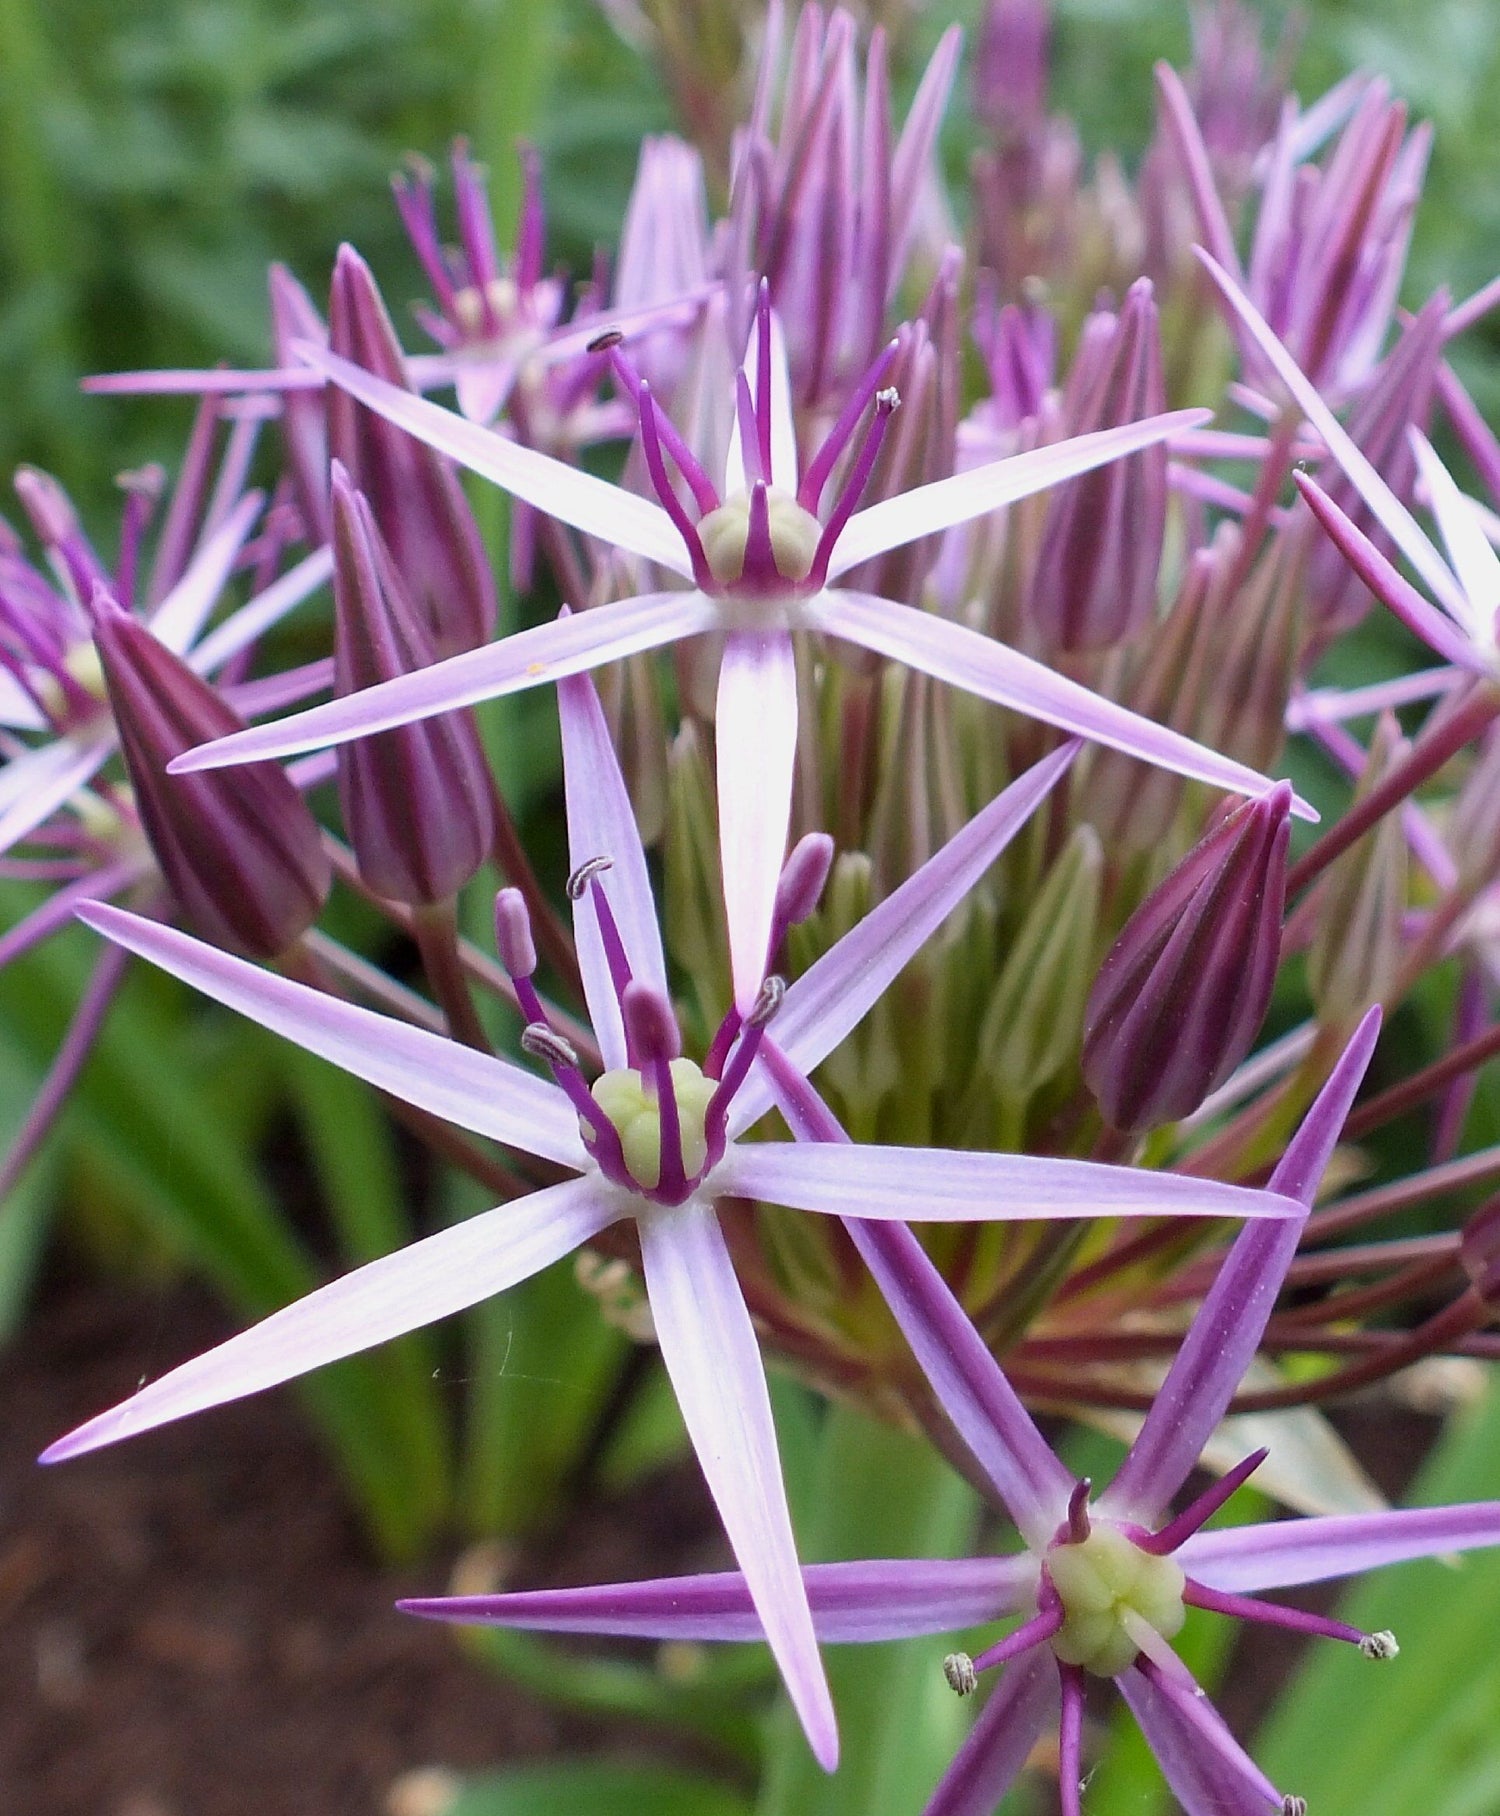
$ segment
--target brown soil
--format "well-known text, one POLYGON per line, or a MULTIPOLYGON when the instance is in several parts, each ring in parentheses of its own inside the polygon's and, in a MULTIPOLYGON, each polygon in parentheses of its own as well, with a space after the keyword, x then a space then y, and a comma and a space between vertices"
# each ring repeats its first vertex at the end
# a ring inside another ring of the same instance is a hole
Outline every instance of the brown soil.
POLYGON ((76 1280, 51 1285, 4 1361, 6 1413, 0 1451, 0 1812, 23 1816, 386 1816, 391 1784, 415 1768, 469 1768, 632 1739, 547 1709, 461 1655, 445 1632, 394 1613, 394 1596, 440 1588, 444 1563, 400 1575, 374 1565, 290 1392, 276 1393, 47 1471, 32 1462, 44 1443, 131 1389, 145 1331, 171 1326, 173 1350, 187 1355, 228 1333, 223 1314, 190 1294, 151 1295, 76 1280))

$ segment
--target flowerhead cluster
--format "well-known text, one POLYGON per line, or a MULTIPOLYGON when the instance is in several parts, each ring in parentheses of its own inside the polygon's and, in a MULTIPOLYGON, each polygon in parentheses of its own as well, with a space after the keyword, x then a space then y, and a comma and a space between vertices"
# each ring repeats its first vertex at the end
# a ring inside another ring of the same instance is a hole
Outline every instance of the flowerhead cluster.
MULTIPOLYGON (((999 1680, 930 1804, 930 1816, 993 1808, 1056 1713, 1062 1807, 1079 1812, 1088 1679, 1117 1684, 1190 1816, 1296 1811, 1226 1730, 1172 1644, 1195 1606, 1396 1654, 1392 1637, 1255 1599, 1263 1591, 1500 1540, 1495 1506, 1338 1514, 1219 1530, 1207 1521, 1255 1471, 1295 1507, 1311 1496, 1273 1439, 1238 1461, 1221 1454, 1226 1415, 1300 1407, 1329 1454, 1341 1443, 1311 1406, 1433 1354, 1493 1352, 1493 1208, 1417 1237, 1343 1243, 1390 1211, 1493 1179, 1496 1157, 1461 1152, 1476 1069, 1498 1049, 1499 447, 1445 353, 1500 293, 1396 307, 1429 138, 1377 80, 1354 77, 1305 109, 1237 5, 1204 10, 1188 75, 1158 71, 1158 130, 1137 175, 1085 161, 1075 126, 1049 111, 1046 13, 1028 0, 991 0, 978 41, 971 243, 954 240, 935 149, 962 45, 945 32, 899 125, 889 95, 895 40, 838 10, 771 8, 762 41, 711 95, 673 62, 703 143, 663 136, 644 147, 616 259, 576 287, 547 265, 542 159, 526 149, 516 245, 502 252, 478 165, 454 148, 450 247, 438 175, 414 162, 395 200, 429 290, 409 352, 369 264, 348 245, 333 256, 326 311, 282 268, 270 273, 273 357, 266 369, 116 375, 98 388, 201 392, 204 402, 147 564, 160 475, 128 482, 114 561, 99 556, 57 484, 28 470, 16 487, 41 553, 0 534, 0 848, 11 877, 56 888, 0 941, 3 962, 78 915, 110 943, 5 1176, 12 1180, 64 1100, 131 953, 378 1090, 417 1139, 491 1188, 495 1207, 351 1269, 59 1439, 52 1462, 289 1380, 478 1304, 582 1248, 640 1279, 644 1310, 737 1568, 704 1577, 411 1603, 438 1618, 674 1639, 765 1638, 817 1759, 832 1768, 839 1737, 819 1645, 1017 1623, 942 1667, 961 1696, 999 1680), (1002 1556, 800 1564, 760 1346, 903 1419, 960 1463, 1019 1542, 1002 1556), (557 704, 559 839, 533 839, 478 705, 534 690, 557 704), (1458 972, 1451 1046, 1356 1104, 1381 1022, 1442 965, 1458 972), (1042 1434, 1032 1409, 1137 1420, 1114 1481, 1077 1480, 1042 1434), (335 883, 416 953, 420 991, 317 927, 335 883), (1436 1103, 1419 1167, 1347 1192, 1364 1135, 1436 1103), (1362 628, 1378 601, 1418 634, 1438 664, 1368 681, 1362 628), (310 664, 278 671, 274 627, 331 580, 333 632, 310 664), (465 476, 508 496, 513 614, 490 565, 465 476), (1332 765, 1327 827, 1282 775, 1294 736, 1332 765), (1488 504, 1432 451, 1445 421, 1488 504), (461 935, 493 901, 493 955, 461 935), (719 131, 738 80, 746 119, 719 131), (1273 999, 1287 1025, 1257 1047, 1273 999), (1222 1479, 1184 1496, 1205 1460, 1222 1479)), ((659 7, 629 17, 666 45, 659 7)))

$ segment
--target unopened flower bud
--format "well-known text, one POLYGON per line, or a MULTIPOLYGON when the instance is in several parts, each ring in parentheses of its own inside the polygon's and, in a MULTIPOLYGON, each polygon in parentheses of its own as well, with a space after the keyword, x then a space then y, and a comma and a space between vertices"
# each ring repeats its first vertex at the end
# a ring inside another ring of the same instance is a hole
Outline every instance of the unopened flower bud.
POLYGON ((270 761, 182 775, 166 775, 166 763, 190 748, 244 728, 244 722, 215 691, 147 629, 102 593, 94 598, 95 638, 140 818, 160 869, 188 920, 201 935, 226 950, 255 958, 272 959, 293 944, 318 915, 330 887, 331 873, 317 825, 298 792, 277 764, 270 761))
MULTIPOLYGON (((497 606, 493 580, 473 517, 451 463, 332 385, 327 392, 329 447, 367 498, 415 608, 429 627, 437 656, 447 656, 485 643, 494 628, 497 606)), ((408 388, 401 348, 372 275, 358 255, 347 245, 340 249, 334 273, 330 306, 330 343, 333 351, 397 386, 408 388)))
MULTIPOLYGON (((494 828, 488 771, 477 729, 468 711, 453 711, 376 733, 337 747, 338 787, 344 822, 363 878, 380 896, 417 906, 445 901, 473 876, 490 852, 494 828)), ((341 464, 334 462, 332 489, 335 607, 335 684, 338 695, 350 694, 429 665, 436 655, 428 628, 415 613, 365 499, 354 490, 341 464)))
POLYGON ((1190 1114, 1247 1054, 1267 1010, 1279 957, 1291 791, 1286 783, 1233 811, 1187 856, 1131 917, 1099 971, 1085 1013, 1083 1074, 1110 1125, 1134 1132, 1174 1121, 1190 1114))
MULTIPOLYGON (((1167 451, 1163 442, 1058 487, 1050 497, 1040 556, 1029 593, 1028 614, 1046 648, 1070 650, 1104 647, 1126 640, 1148 622, 1155 608, 1166 515, 1167 451)), ((1087 392, 1066 410, 1068 433, 1076 434, 1112 428, 1161 412, 1165 407, 1159 324, 1151 284, 1144 278, 1131 287, 1105 348, 1097 349, 1098 373, 1081 389, 1087 392)))

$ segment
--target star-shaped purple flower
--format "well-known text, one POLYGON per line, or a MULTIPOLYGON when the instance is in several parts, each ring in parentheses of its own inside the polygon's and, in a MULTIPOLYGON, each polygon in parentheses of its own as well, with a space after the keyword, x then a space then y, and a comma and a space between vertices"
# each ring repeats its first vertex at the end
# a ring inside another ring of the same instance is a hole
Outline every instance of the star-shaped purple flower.
POLYGON ((811 631, 855 644, 974 694, 1215 786, 1257 795, 1272 785, 1255 772, 1107 700, 1044 665, 950 618, 835 584, 872 557, 968 521, 1202 423, 1204 412, 1178 412, 1075 438, 968 470, 857 510, 887 422, 900 400, 882 385, 896 352, 894 342, 869 369, 806 471, 800 474, 781 334, 763 288, 756 328, 736 388, 736 418, 723 489, 717 488, 609 334, 599 337, 638 408, 643 452, 659 504, 499 436, 309 344, 302 355, 326 377, 393 423, 536 508, 687 580, 690 588, 623 599, 540 626, 283 721, 206 745, 173 764, 180 771, 310 750, 551 681, 711 630, 725 634, 715 710, 721 845, 736 1003, 743 1013, 758 990, 790 811, 798 706, 792 632, 811 631), (667 460, 674 464, 694 508, 679 497, 667 460), (848 473, 836 488, 831 481, 847 455, 848 473))
POLYGON ((746 1017, 732 1010, 701 1066, 682 1056, 642 845, 593 683, 577 676, 559 687, 576 935, 586 998, 607 1071, 590 1088, 567 1041, 550 1026, 529 979, 535 959, 519 897, 504 891, 497 912, 498 943, 530 1023, 522 1044, 552 1069, 552 1079, 258 969, 177 932, 104 905, 81 911, 88 924, 275 1031, 424 1110, 575 1172, 578 1177, 494 1209, 357 1270, 168 1374, 49 1448, 52 1462, 287 1380, 463 1309, 524 1280, 624 1218, 635 1221, 658 1340, 687 1425, 761 1621, 819 1759, 831 1764, 838 1743, 787 1512, 761 1358, 714 1207, 720 1195, 874 1219, 978 1220, 1171 1212, 1284 1220, 1296 1210, 1283 1196, 1154 1172, 1016 1155, 738 1140, 771 1107, 777 1087, 756 1060, 773 1011, 780 1040, 777 1064, 800 1078, 837 1044, 974 884, 1072 760, 1065 749, 1028 771, 788 990, 769 979, 746 1017))
MULTIPOLYGON (((902 1225, 848 1224, 944 1406, 1027 1548, 1013 1556, 962 1560, 902 1559, 806 1566, 802 1573, 819 1639, 847 1643, 913 1637, 1018 1616, 1022 1622, 980 1655, 950 1654, 943 1667, 958 1693, 971 1694, 983 1673, 1008 1667, 928 1806, 927 1816, 989 1816, 1059 1707, 1064 1816, 1078 1816, 1084 1685, 1089 1674, 1114 1678, 1190 1816, 1280 1816, 1298 1806, 1270 1783, 1234 1739, 1170 1645, 1189 1605, 1346 1640, 1377 1660, 1395 1656, 1393 1636, 1253 1599, 1258 1591, 1338 1577, 1377 1565, 1500 1542, 1500 1503, 1201 1529, 1267 1453, 1255 1453, 1174 1518, 1168 1510, 1227 1408, 1259 1341, 1300 1237, 1301 1218, 1248 1226, 1235 1242, 1116 1478, 1097 1499, 1054 1455, 922 1248, 902 1225)), ((759 1638, 759 1618, 742 1575, 723 1573, 601 1587, 403 1602, 403 1608, 428 1617, 544 1630, 697 1641, 759 1638)), ((1307 1206, 1374 1048, 1380 1016, 1369 1013, 1277 1168, 1272 1185, 1307 1206)), ((818 1096, 785 1065, 774 1066, 784 1106, 798 1132, 849 1153, 818 1096)))

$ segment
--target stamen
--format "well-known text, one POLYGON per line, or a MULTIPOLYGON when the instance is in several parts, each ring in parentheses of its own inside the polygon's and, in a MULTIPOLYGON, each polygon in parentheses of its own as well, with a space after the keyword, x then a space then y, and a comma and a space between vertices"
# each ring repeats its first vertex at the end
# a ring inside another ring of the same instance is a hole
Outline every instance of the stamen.
POLYGON ((1285 1794, 1282 1799, 1281 1816, 1307 1816, 1307 1804, 1305 1799, 1295 1794, 1285 1794))
POLYGON ((524 1052, 543 1061, 555 1071, 570 1069, 578 1072, 580 1064, 577 1052, 565 1038, 543 1023, 531 1022, 520 1032, 519 1043, 524 1052))
POLYGON ((517 232, 514 266, 514 280, 519 292, 528 292, 536 286, 542 275, 544 248, 544 217, 540 189, 540 158, 534 146, 523 144, 518 148, 523 178, 523 195, 517 232))
POLYGON ((769 483, 769 473, 762 459, 759 438, 759 426, 756 421, 754 404, 745 374, 741 371, 736 374, 736 402, 737 424, 747 485, 758 482, 769 483))
POLYGON ((490 285, 502 275, 488 202, 486 177, 483 168, 469 159, 467 139, 460 138, 453 144, 452 169, 460 241, 469 267, 470 280, 477 290, 485 316, 484 327, 487 334, 498 333, 499 325, 489 299, 490 285))
POLYGON ((992 1669, 1049 1640, 1063 1626, 1065 1611, 1060 1599, 1054 1599, 1051 1604, 973 1660, 975 1673, 992 1669))
POLYGON ((571 873, 565 886, 569 899, 575 903, 581 900, 594 877, 613 867, 613 860, 604 854, 587 860, 571 873))
POLYGON ((899 394, 892 388, 876 393, 875 413, 853 467, 825 525, 814 557, 810 579, 815 586, 821 587, 826 581, 828 564, 839 536, 859 503, 882 444, 889 419, 900 402, 899 394))
POLYGON ((625 1177, 625 1167, 619 1134, 592 1094, 580 1068, 577 1054, 568 1041, 543 1023, 531 1022, 522 1031, 518 1041, 523 1051, 542 1060, 552 1072, 556 1083, 564 1091, 580 1120, 586 1124, 594 1139, 595 1157, 603 1170, 616 1180, 625 1177))
POLYGON ((1069 1499, 1067 1521, 1070 1543, 1083 1544, 1090 1538, 1092 1527, 1088 1512, 1088 1506, 1092 1485, 1091 1478, 1084 1477, 1078 1481, 1069 1499))
MULTIPOLYGON (((712 1156, 722 1151, 728 1108, 756 1057, 767 1025, 780 1007, 787 987, 784 979, 774 975, 766 978, 740 1028, 738 1042, 723 1065, 718 1084, 705 1114, 705 1130, 712 1156)), ((719 1032, 722 1036, 731 1019, 727 1017, 719 1032)), ((705 1066, 705 1076, 714 1076, 705 1066)))
POLYGON ((943 1672, 950 1689, 961 1698, 973 1693, 978 1686, 974 1663, 967 1653, 955 1652, 946 1656, 943 1661, 943 1672))
POLYGON ((1359 1650, 1364 1657, 1373 1661, 1386 1662, 1399 1655, 1400 1648, 1393 1633, 1389 1630, 1381 1630, 1365 1636, 1359 1641, 1359 1650))
POLYGON ((1156 1532, 1136 1539, 1140 1548, 1154 1555, 1166 1555, 1186 1541, 1226 1502, 1260 1465, 1269 1453, 1264 1447, 1249 1455, 1200 1496, 1170 1522, 1156 1532))
POLYGON ((715 1032, 703 1065, 703 1070, 706 1077, 717 1080, 721 1077, 726 1058, 743 1025, 743 1021, 737 1009, 731 1007, 715 1032))
POLYGON ((589 343, 589 351, 609 351, 612 372, 636 403, 644 434, 647 414, 651 415, 659 446, 664 446, 680 470, 702 515, 716 509, 721 502, 716 488, 667 414, 656 402, 647 382, 620 349, 625 336, 618 330, 610 330, 589 343))
POLYGON ((757 447, 761 477, 769 484, 773 482, 771 443, 771 304, 769 280, 763 276, 760 282, 757 304, 756 328, 757 332, 756 383, 754 416, 758 435, 757 447))
POLYGON ((713 583, 713 577, 698 527, 688 515, 671 484, 661 452, 658 429, 666 424, 666 418, 657 408, 647 386, 642 382, 639 398, 639 407, 642 447, 650 478, 661 502, 682 537, 690 559, 695 584, 706 591, 713 583))
POLYGON ((783 977, 773 974, 765 978, 755 1000, 745 1018, 746 1027, 754 1029, 763 1029, 779 1010, 786 994, 787 984, 783 977))
POLYGON ((442 313, 450 319, 457 318, 457 294, 447 262, 443 256, 434 198, 434 173, 428 161, 417 154, 407 154, 405 174, 399 173, 391 179, 397 209, 408 237, 423 267, 434 296, 442 313))
POLYGON ((855 388, 843 410, 812 460, 798 490, 797 501, 804 509, 816 514, 824 487, 870 402, 878 390, 900 346, 899 340, 893 339, 883 350, 855 388))
POLYGON ((633 977, 629 960, 606 894, 597 879, 604 869, 611 867, 611 859, 592 859, 569 878, 569 893, 572 900, 579 901, 586 888, 594 910, 612 983, 617 996, 622 1002, 633 977), (583 884, 575 894, 573 886, 580 878, 583 884))
POLYGON ((1346 1642, 1357 1646, 1366 1657, 1393 1656, 1379 1651, 1385 1636, 1367 1635, 1359 1629, 1334 1618, 1259 1600, 1252 1597, 1211 1589, 1189 1578, 1184 1585, 1183 1598, 1185 1603, 1249 1622, 1346 1642), (1370 1644, 1378 1649, 1366 1651, 1370 1644))

